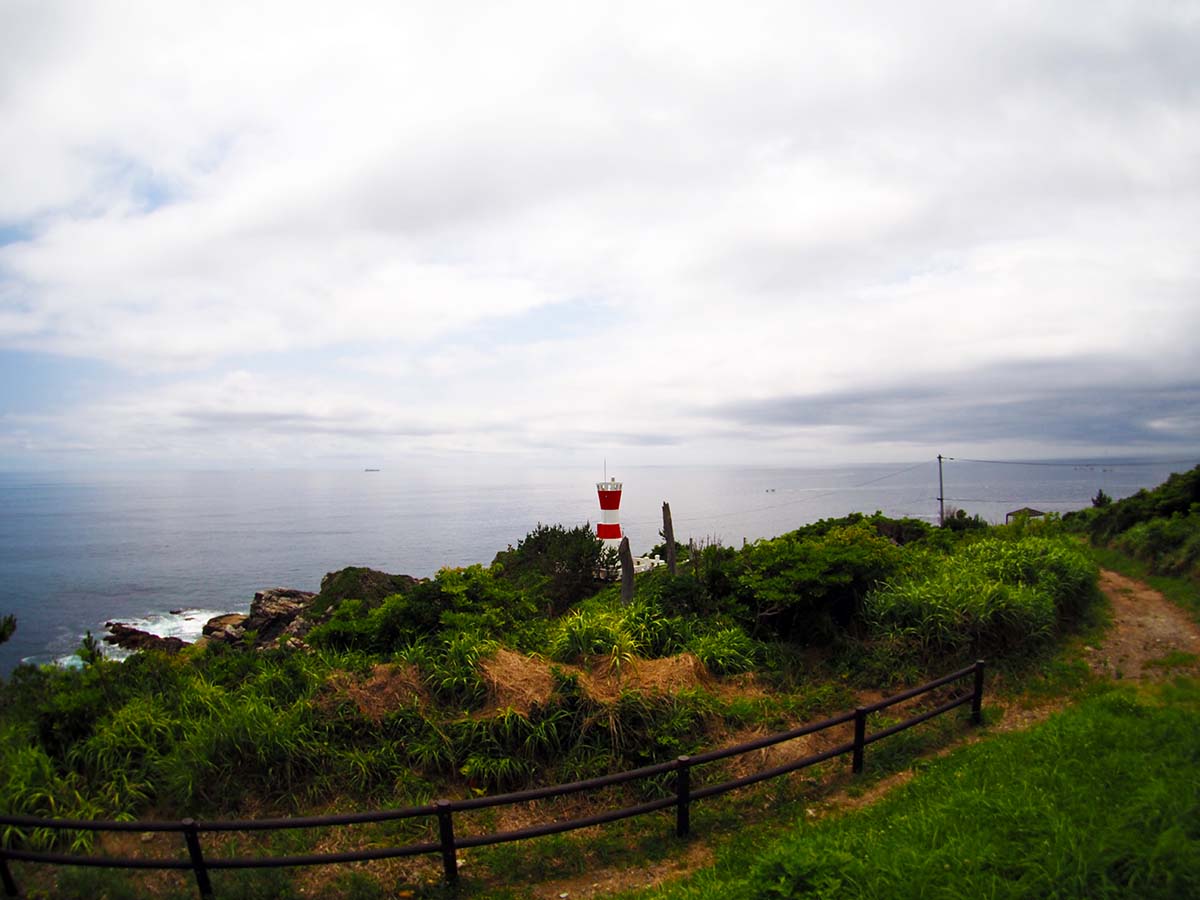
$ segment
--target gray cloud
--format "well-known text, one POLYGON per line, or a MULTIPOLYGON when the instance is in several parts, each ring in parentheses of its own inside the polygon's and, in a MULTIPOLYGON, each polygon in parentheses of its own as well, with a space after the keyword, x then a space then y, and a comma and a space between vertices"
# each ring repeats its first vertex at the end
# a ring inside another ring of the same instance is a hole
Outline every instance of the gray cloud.
POLYGON ((1094 364, 1054 361, 1003 365, 965 372, 936 385, 922 381, 893 383, 872 389, 833 391, 812 396, 784 395, 701 409, 697 412, 769 434, 833 426, 849 428, 864 441, 968 446, 1000 440, 1033 439, 1055 446, 1120 447, 1154 445, 1193 446, 1200 444, 1200 378, 1168 383, 1118 379, 1094 364))

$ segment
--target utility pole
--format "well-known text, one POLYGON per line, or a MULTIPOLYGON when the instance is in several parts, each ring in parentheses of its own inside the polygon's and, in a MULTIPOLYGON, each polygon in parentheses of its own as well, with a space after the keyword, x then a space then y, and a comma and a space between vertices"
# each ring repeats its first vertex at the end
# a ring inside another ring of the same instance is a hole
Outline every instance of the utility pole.
POLYGON ((939 469, 939 494, 938 498, 939 504, 939 526, 944 526, 945 521, 944 504, 944 488, 942 467, 943 457, 940 453, 937 457, 939 469))

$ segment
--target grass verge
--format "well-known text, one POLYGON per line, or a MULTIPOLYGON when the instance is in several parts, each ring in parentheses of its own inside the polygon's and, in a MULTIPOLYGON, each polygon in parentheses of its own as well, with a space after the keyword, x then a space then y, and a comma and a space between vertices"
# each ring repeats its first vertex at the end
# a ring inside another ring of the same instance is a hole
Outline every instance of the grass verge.
POLYGON ((1194 777, 1200 757, 1200 682, 1187 678, 1138 693, 1128 687, 1091 698, 1029 731, 1000 735, 929 764, 913 781, 876 805, 818 823, 799 819, 786 836, 767 847, 739 842, 725 850, 714 867, 678 884, 629 896, 675 900, 776 897, 929 898, 1119 897, 1124 898, 1200 897, 1200 792, 1194 777))

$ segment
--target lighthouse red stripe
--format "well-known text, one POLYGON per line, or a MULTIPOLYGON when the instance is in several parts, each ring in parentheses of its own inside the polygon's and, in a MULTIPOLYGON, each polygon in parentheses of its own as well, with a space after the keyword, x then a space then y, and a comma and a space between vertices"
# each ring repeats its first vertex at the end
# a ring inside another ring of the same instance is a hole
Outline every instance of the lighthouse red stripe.
POLYGON ((609 524, 601 523, 597 525, 597 537, 601 539, 620 539, 622 536, 619 524, 609 524))
POLYGON ((619 508, 621 497, 621 491, 608 491, 600 490, 598 492, 601 510, 615 510, 619 508))

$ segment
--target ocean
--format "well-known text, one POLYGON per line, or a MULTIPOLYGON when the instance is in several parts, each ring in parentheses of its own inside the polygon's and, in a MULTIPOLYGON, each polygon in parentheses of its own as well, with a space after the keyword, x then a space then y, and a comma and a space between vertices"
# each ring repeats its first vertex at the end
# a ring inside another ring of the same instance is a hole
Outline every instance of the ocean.
MULTIPOLYGON (((490 562, 496 552, 518 542, 539 523, 572 525, 598 521, 596 486, 603 471, 492 463, 468 467, 386 468, 380 470, 0 473, 0 614, 15 613, 19 625, 13 639, 0 647, 0 673, 8 674, 20 661, 43 663, 67 660, 86 631, 101 635, 107 620, 121 620, 157 633, 194 639, 207 619, 222 612, 246 611, 255 591, 277 585, 317 591, 323 574, 352 564, 427 577, 442 567, 490 562)), ((677 539, 719 540, 728 545, 769 537, 823 518, 859 511, 937 520, 938 468, 936 460, 886 465, 817 468, 695 467, 628 467, 609 471, 624 484, 620 520, 636 555, 659 543, 662 501, 670 502, 677 539)), ((1131 460, 1030 464, 955 460, 944 463, 945 503, 996 522, 1020 506, 1062 512, 1087 506, 1099 489, 1118 499, 1161 482, 1172 472, 1188 469, 1196 462, 1131 460)))

